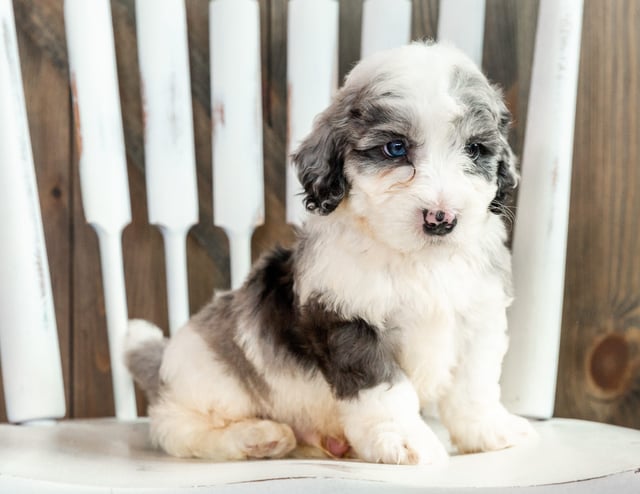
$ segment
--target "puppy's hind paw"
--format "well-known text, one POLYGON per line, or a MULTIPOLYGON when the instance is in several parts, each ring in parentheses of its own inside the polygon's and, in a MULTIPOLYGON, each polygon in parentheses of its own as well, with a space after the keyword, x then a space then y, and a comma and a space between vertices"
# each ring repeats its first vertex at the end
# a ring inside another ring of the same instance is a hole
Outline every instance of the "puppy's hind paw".
POLYGON ((268 420, 256 420, 255 423, 248 427, 243 431, 242 446, 243 451, 248 458, 282 458, 296 447, 297 442, 292 429, 288 425, 268 420))

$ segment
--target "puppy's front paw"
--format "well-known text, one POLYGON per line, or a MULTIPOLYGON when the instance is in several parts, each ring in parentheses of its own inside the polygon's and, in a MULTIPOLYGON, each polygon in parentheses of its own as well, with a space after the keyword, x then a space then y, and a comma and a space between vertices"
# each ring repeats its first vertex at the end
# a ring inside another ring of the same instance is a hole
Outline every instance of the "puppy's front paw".
POLYGON ((408 465, 441 463, 446 462, 448 455, 443 446, 432 431, 419 417, 409 423, 403 423, 399 421, 388 421, 380 423, 366 430, 362 431, 351 439, 352 446, 359 457, 366 461, 393 464, 403 464, 408 465))
POLYGON ((451 441, 461 453, 470 453, 474 452, 498 450, 514 446, 537 436, 537 434, 527 419, 508 413, 502 406, 490 411, 485 411, 475 415, 467 415, 457 418, 454 423, 450 423, 451 441))

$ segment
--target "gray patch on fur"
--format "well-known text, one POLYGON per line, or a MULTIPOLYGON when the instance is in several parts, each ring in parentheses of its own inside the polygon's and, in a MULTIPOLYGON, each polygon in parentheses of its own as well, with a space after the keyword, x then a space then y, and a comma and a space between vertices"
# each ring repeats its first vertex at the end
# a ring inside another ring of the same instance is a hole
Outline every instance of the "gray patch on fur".
POLYGON ((516 160, 508 142, 508 135, 510 128, 511 116, 504 102, 500 89, 490 84, 483 75, 456 66, 451 77, 451 93, 464 104, 466 112, 452 123, 458 136, 457 146, 465 146, 473 142, 482 144, 485 150, 468 169, 468 173, 477 174, 497 184, 496 196, 489 207, 493 213, 501 213, 510 192, 515 186, 517 182, 516 160))
POLYGON ((276 248, 262 257, 256 264, 244 286, 237 291, 217 298, 192 319, 195 329, 205 340, 216 356, 238 380, 255 401, 268 405, 271 389, 261 373, 267 370, 269 375, 293 374, 310 378, 321 373, 338 399, 351 399, 357 397, 360 391, 382 383, 393 383, 401 373, 396 360, 397 351, 393 337, 359 318, 347 319, 328 307, 317 297, 301 307, 294 290, 294 277, 296 265, 296 253, 289 249, 276 248), (256 343, 252 350, 258 352, 260 361, 264 363, 264 369, 255 369, 237 341, 238 331, 251 331, 250 338, 256 343), (240 318, 246 327, 238 326, 240 318))
POLYGON ((467 172, 480 175, 489 180, 494 179, 497 169, 497 156, 507 144, 500 130, 501 99, 498 94, 481 75, 456 67, 452 76, 451 89, 454 96, 461 101, 465 109, 464 113, 453 122, 454 128, 458 136, 456 145, 463 146, 476 142, 482 146, 483 151, 473 162, 473 166, 468 167, 467 172))
POLYGON ((164 351, 168 343, 167 338, 155 340, 148 340, 125 353, 125 364, 132 375, 136 383, 146 392, 149 403, 156 402, 161 384, 159 374, 160 367, 163 359, 164 351))
POLYGON ((196 331, 205 341, 218 360, 224 364, 229 374, 233 375, 255 401, 264 403, 269 401, 271 391, 270 387, 264 378, 250 361, 236 339, 242 304, 238 304, 236 298, 240 292, 235 292, 216 297, 193 318, 192 322, 196 331))
MULTIPOLYGON (((360 391, 384 383, 394 383, 400 374, 396 359, 397 350, 389 333, 373 326, 360 318, 346 318, 327 306, 318 295, 300 307, 294 288, 297 253, 291 250, 278 248, 265 255, 257 264, 244 287, 238 293, 246 310, 251 311, 261 342, 262 359, 274 373, 305 373, 310 376, 321 372, 337 399, 349 399, 357 397, 360 391)), ((299 249, 304 249, 304 240, 299 245, 299 249)))
POLYGON ((358 159, 358 153, 375 150, 376 152, 389 141, 400 138, 410 140, 411 130, 415 128, 414 121, 410 108, 400 106, 404 100, 401 94, 389 90, 384 83, 386 75, 379 75, 377 80, 369 81, 365 86, 349 84, 340 89, 332 104, 316 118, 312 132, 301 144, 292 157, 297 169, 299 179, 305 190, 305 205, 308 210, 325 214, 331 213, 348 193, 350 185, 344 173, 344 161, 353 156, 365 169, 373 162, 385 166, 384 160, 358 159))
POLYGON ((392 93, 377 97, 373 96, 369 99, 362 102, 356 112, 352 111, 353 118, 351 122, 353 141, 352 150, 349 154, 349 163, 357 169, 358 173, 366 174, 379 173, 383 170, 400 166, 412 165, 412 153, 420 144, 415 134, 418 127, 417 120, 412 109, 406 106, 403 99, 392 93), (393 158, 384 154, 383 148, 387 143, 398 140, 403 141, 407 150, 407 156, 393 158))
POLYGON ((346 320, 317 299, 310 301, 304 306, 300 318, 300 327, 304 328, 306 335, 314 349, 314 365, 318 366, 338 399, 344 400, 357 398, 361 390, 368 389, 383 383, 394 384, 402 374, 396 359, 397 349, 394 341, 389 334, 359 318, 346 320))

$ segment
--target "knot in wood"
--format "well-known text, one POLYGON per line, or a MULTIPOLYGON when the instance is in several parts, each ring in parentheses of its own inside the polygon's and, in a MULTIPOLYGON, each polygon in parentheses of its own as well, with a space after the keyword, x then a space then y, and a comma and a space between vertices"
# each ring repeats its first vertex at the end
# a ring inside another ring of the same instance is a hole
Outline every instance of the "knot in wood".
POLYGON ((628 384, 630 375, 630 348, 624 334, 615 333, 611 333, 598 340, 593 346, 589 357, 588 366, 588 377, 597 390, 608 397, 612 398, 624 393, 628 384))

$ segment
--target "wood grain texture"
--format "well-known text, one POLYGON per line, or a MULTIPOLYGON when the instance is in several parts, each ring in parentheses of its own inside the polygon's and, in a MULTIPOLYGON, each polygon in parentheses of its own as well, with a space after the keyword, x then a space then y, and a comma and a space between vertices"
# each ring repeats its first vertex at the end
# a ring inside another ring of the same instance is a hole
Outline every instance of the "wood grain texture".
MULTIPOLYGON (((640 24, 640 3, 636 0, 586 0, 576 133, 562 342, 556 414, 596 419, 640 428, 640 343, 640 242, 636 217, 640 207, 639 127, 640 41, 636 26, 640 24)), ((14 0, 28 107, 63 356, 70 417, 113 415, 113 401, 97 240, 94 231, 85 224, 80 198, 76 152, 70 138, 74 124, 69 105, 66 49, 61 0, 14 0)), ((163 241, 155 228, 147 225, 144 180, 143 118, 140 100, 136 43, 134 0, 111 0, 133 215, 123 239, 129 312, 132 317, 143 317, 167 327, 163 241)), ((196 311, 209 300, 214 290, 229 287, 228 246, 223 232, 212 226, 211 148, 208 0, 186 0, 200 218, 188 237, 188 264, 191 311, 196 311)), ((295 237, 284 216, 287 111, 286 50, 287 0, 260 0, 264 131, 266 222, 253 237, 253 257, 275 244, 290 244, 295 237)), ((487 0, 483 70, 503 89, 514 119, 512 146, 521 155, 537 16, 538 0, 487 0)), ((359 57, 363 0, 339 0, 339 76, 341 80, 359 57)), ((439 0, 413 0, 412 38, 436 37, 439 0)))
POLYGON ((518 156, 522 155, 534 48, 538 8, 538 0, 487 0, 486 5, 485 30, 485 38, 482 67, 487 76, 503 90, 507 105, 512 114, 513 125, 510 140, 512 147, 518 156))
POLYGON ((338 85, 342 85, 342 82, 345 76, 360 58, 361 44, 363 0, 339 0, 339 51, 338 62, 339 66, 338 85))
POLYGON ((211 297, 215 288, 226 287, 230 285, 228 266, 228 245, 223 232, 212 225, 212 156, 208 59, 209 55, 208 20, 208 2, 187 1, 187 17, 190 51, 190 59, 192 94, 192 107, 194 122, 194 133, 198 190, 199 222, 192 228, 187 240, 187 250, 190 308, 192 314, 206 304, 211 297), (201 49, 195 50, 195 45, 201 49))
POLYGON ((277 245, 289 245, 295 242, 292 227, 286 224, 285 215, 287 112, 287 42, 287 0, 260 0, 261 15, 263 114, 264 177, 265 183, 265 223, 256 229, 252 242, 252 255, 255 259, 266 250, 277 245))
POLYGON ((37 177, 49 265, 57 266, 55 270, 51 270, 51 279, 65 386, 67 415, 69 409, 70 371, 70 357, 72 350, 72 342, 69 323, 71 319, 70 306, 72 291, 70 275, 71 257, 71 229, 70 158, 70 149, 71 135, 68 93, 68 80, 64 72, 59 72, 53 64, 39 53, 30 42, 24 41, 24 53, 32 53, 31 57, 26 57, 29 62, 23 66, 23 78, 30 131, 37 177))
POLYGON ((212 295, 214 287, 228 287, 230 283, 228 267, 228 245, 223 230, 213 226, 212 167, 210 91, 209 54, 209 2, 200 0, 187 0, 186 4, 192 95, 192 107, 194 122, 194 132, 199 204, 199 222, 191 231, 188 240, 187 249, 189 276, 189 287, 190 305, 192 313, 204 305, 212 295))
POLYGON ((431 39, 436 39, 437 33, 439 6, 438 0, 414 0, 412 3, 412 21, 411 36, 412 40, 431 39))
POLYGON ((634 0, 610 2, 586 0, 583 33, 574 150, 574 161, 561 352, 556 411, 558 415, 589 418, 640 428, 640 255, 640 224, 637 219, 640 208, 640 128, 638 124, 640 109, 640 38, 637 27, 640 23, 640 3, 634 0))

